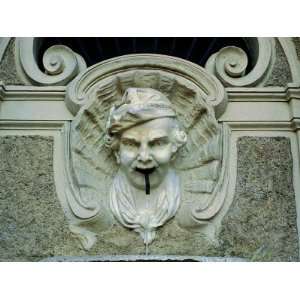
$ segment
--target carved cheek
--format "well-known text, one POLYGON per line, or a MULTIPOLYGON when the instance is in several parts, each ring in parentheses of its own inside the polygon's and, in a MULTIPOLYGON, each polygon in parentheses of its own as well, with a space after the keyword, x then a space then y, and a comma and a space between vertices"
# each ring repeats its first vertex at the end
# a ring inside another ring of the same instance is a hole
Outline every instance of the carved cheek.
POLYGON ((155 150, 153 154, 156 159, 156 161, 160 164, 166 164, 171 160, 172 152, 172 145, 170 144, 163 147, 161 147, 155 150))
POLYGON ((120 151, 120 161, 121 165, 129 166, 127 165, 129 165, 136 159, 137 155, 137 150, 133 149, 121 148, 120 151))

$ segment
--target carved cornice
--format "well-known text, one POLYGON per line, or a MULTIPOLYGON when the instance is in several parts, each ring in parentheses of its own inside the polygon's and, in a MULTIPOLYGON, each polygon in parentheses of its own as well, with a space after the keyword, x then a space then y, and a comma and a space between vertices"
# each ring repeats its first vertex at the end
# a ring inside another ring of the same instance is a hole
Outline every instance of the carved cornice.
POLYGON ((292 99, 300 99, 300 85, 296 83, 290 83, 285 87, 255 87, 251 88, 241 87, 231 87, 226 89, 228 96, 229 102, 284 102, 288 102, 292 99))
MULTIPOLYGON (((228 104, 230 105, 234 104, 239 105, 239 103, 250 103, 258 105, 257 108, 259 111, 259 105, 264 105, 264 103, 274 103, 274 108, 277 104, 284 103, 288 104, 287 109, 291 109, 290 117, 286 119, 286 122, 291 122, 293 118, 296 118, 300 116, 298 112, 298 103, 300 103, 300 84, 292 83, 285 87, 269 87, 265 88, 259 87, 254 88, 236 87, 225 88, 228 96, 228 104)), ((66 87, 63 86, 51 87, 21 86, 7 86, 0 82, 0 106, 3 101, 25 101, 29 104, 33 101, 56 101, 63 102, 66 96, 66 87)), ((282 120, 278 120, 278 128, 282 122, 282 120)), ((69 113, 65 120, 71 119, 69 113)), ((289 128, 285 123, 284 128, 289 128)), ((275 117, 271 119, 275 122, 275 117)), ((233 126, 239 126, 238 124, 233 126)))
POLYGON ((64 101, 65 93, 66 89, 64 86, 50 87, 46 87, 24 86, 19 86, 5 85, 0 81, 0 99, 7 101, 64 101))
MULTIPOLYGON (((227 93, 228 102, 287 102, 293 99, 300 99, 300 85, 295 83, 291 83, 284 87, 252 87, 248 88, 244 87, 229 87, 225 89, 227 93)), ((46 99, 52 101, 50 100, 64 101, 66 94, 66 86, 53 86, 55 87, 47 86, 44 87, 40 86, 29 86, 7 85, 0 81, 0 95, 4 101, 42 101, 46 99)))
POLYGON ((298 132, 300 129, 300 118, 294 118, 292 121, 291 126, 293 130, 298 132))

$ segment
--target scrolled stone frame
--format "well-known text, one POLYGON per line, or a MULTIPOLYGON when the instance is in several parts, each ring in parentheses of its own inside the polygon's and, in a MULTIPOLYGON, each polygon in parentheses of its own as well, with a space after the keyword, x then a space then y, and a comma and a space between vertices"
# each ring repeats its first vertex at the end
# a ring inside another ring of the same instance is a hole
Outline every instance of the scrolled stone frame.
POLYGON ((15 43, 15 57, 17 73, 22 82, 26 85, 31 85, 50 86, 67 85, 78 73, 86 68, 86 64, 83 58, 78 54, 72 51, 69 47, 62 45, 55 45, 46 50, 43 56, 43 64, 45 71, 40 70, 37 63, 37 54, 39 46, 39 38, 16 38, 15 43))
POLYGON ((251 55, 256 61, 255 65, 251 71, 247 74, 245 73, 248 63, 248 57, 243 49, 233 46, 224 47, 216 53, 210 56, 205 65, 206 70, 213 74, 227 87, 254 87, 263 86, 267 80, 273 67, 275 59, 275 42, 274 38, 247 38, 247 41, 250 45, 251 55))
MULTIPOLYGON (((221 116, 227 105, 227 96, 224 88, 216 78, 208 73, 201 67, 181 59, 162 55, 148 54, 138 54, 119 57, 100 63, 89 68, 84 72, 80 74, 68 85, 65 100, 67 107, 76 116, 71 126, 65 127, 65 138, 66 184, 67 188, 65 194, 68 204, 75 218, 71 221, 72 225, 71 230, 83 240, 89 240, 87 232, 82 232, 81 222, 89 222, 89 219, 97 218, 99 214, 104 215, 99 205, 95 202, 89 202, 82 198, 82 194, 78 188, 78 182, 86 181, 87 173, 81 176, 77 166, 75 172, 73 164, 74 159, 78 161, 77 155, 86 145, 79 132, 86 123, 80 121, 83 117, 88 123, 88 118, 95 120, 96 116, 91 108, 95 102, 105 99, 111 90, 122 89, 121 85, 130 81, 141 80, 137 87, 149 87, 153 88, 152 84, 156 85, 157 81, 164 81, 163 86, 171 78, 182 85, 192 87, 204 102, 212 121, 220 130, 202 154, 207 156, 209 151, 214 147, 215 162, 208 167, 204 165, 204 174, 210 168, 214 169, 208 173, 213 173, 216 181, 214 188, 205 186, 208 181, 201 188, 206 195, 205 206, 202 202, 200 206, 195 204, 188 208, 189 221, 186 220, 186 212, 181 215, 179 223, 185 227, 203 226, 209 223, 213 217, 219 213, 225 201, 228 182, 228 170, 227 161, 230 130, 226 125, 217 125, 216 117, 221 116)), ((189 170, 206 164, 206 161, 194 166, 192 161, 182 169, 189 170)), ((99 107, 95 110, 99 112, 108 111, 108 104, 103 108, 99 107)), ((93 241, 82 245, 86 249, 91 248, 93 241)), ((90 134, 90 142, 94 144, 98 142, 90 134)), ((98 176, 98 182, 102 181, 105 186, 105 175, 101 181, 98 176)), ((200 192, 190 191, 194 195, 200 192)), ((89 183, 81 183, 85 187, 89 183)), ((95 123, 91 128, 99 125, 95 123)), ((191 97, 187 102, 193 101, 191 97)), ((110 100, 103 100, 106 103, 110 100)), ((111 164, 112 169, 116 168, 111 164)), ((106 118, 101 116, 102 120, 106 118)), ((99 128, 104 126, 100 124, 99 128)))
POLYGON ((85 103, 85 96, 89 90, 99 81, 102 80, 111 74, 123 70, 121 71, 137 68, 164 70, 176 74, 178 73, 192 81, 202 89, 207 101, 215 108, 216 117, 219 117, 225 110, 227 102, 227 97, 224 89, 221 83, 209 74, 201 67, 195 64, 182 59, 163 55, 151 54, 133 54, 110 59, 92 66, 72 81, 68 87, 65 102, 70 111, 75 115, 78 111, 85 103))
POLYGON ((215 201, 209 201, 205 207, 195 207, 192 211, 193 218, 195 218, 196 222, 206 224, 215 216, 216 216, 221 209, 226 199, 229 181, 229 169, 230 171, 229 163, 230 135, 230 131, 229 127, 223 124, 222 141, 221 148, 222 146, 222 165, 220 173, 220 178, 217 184, 211 197, 215 201))

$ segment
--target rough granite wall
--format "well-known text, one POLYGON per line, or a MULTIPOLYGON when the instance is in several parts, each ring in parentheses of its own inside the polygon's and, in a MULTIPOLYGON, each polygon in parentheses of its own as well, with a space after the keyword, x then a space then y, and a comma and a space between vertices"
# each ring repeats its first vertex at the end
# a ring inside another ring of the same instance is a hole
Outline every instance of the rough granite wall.
POLYGON ((278 40, 276 39, 275 45, 276 51, 276 57, 274 67, 270 75, 270 76, 265 84, 265 86, 286 86, 287 83, 292 82, 292 78, 291 73, 287 59, 283 50, 278 40))
POLYGON ((300 38, 298 37, 293 37, 292 40, 295 46, 296 52, 298 59, 299 61, 300 59, 300 38))
POLYGON ((15 64, 14 51, 14 47, 15 39, 11 39, 6 49, 1 62, 0 63, 0 81, 2 81, 7 85, 24 85, 19 78, 18 78, 15 64))
POLYGON ((29 136, 23 137, 8 136, 4 137, 0 137, 0 245, 0 261, 36 261, 48 256, 61 255, 67 253, 74 254, 79 252, 75 252, 77 243, 72 239, 61 208, 56 195, 53 177, 53 140, 51 137, 29 136))
POLYGON ((298 260, 298 236, 297 232, 295 196, 293 186, 293 165, 292 156, 290 148, 290 139, 283 137, 243 137, 238 140, 238 151, 237 182, 234 200, 228 213, 223 220, 223 225, 220 235, 221 244, 225 255, 241 256, 261 261, 293 261, 298 260))
MULTIPOLYGON (((175 218, 157 232, 157 237, 149 248, 149 255, 176 255, 237 256, 257 261, 298 261, 298 240, 296 224, 296 213, 292 177, 292 160, 289 139, 281 137, 270 138, 244 137, 238 141, 238 167, 236 192, 234 200, 220 228, 218 244, 208 241, 201 233, 189 232, 179 227, 175 218)), ((35 261, 51 256, 70 255, 98 255, 145 254, 145 248, 138 234, 116 224, 111 230, 99 233, 97 244, 88 252, 81 250, 78 241, 71 235, 55 192, 52 161, 53 141, 50 137, 31 136, 23 137, 8 136, 0 138, 0 260, 35 261)))

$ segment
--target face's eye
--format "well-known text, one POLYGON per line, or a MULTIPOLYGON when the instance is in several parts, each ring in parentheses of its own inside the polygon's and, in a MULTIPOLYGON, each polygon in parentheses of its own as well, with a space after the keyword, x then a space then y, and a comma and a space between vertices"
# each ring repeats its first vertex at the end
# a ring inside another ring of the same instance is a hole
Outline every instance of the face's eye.
POLYGON ((149 142, 149 146, 152 147, 160 147, 165 145, 168 144, 168 140, 164 138, 160 139, 157 139, 149 142))
POLYGON ((122 145, 129 148, 137 148, 139 147, 139 143, 133 140, 127 139, 122 139, 121 142, 122 145))

